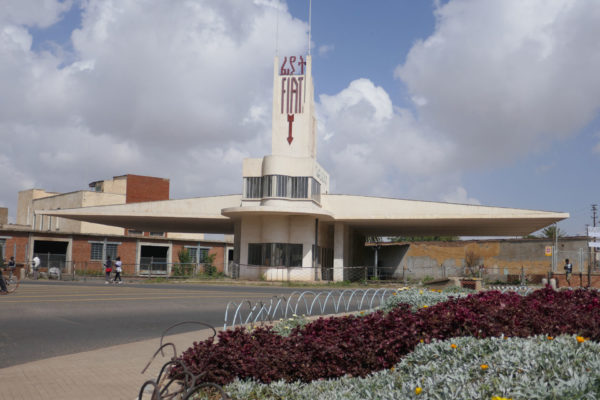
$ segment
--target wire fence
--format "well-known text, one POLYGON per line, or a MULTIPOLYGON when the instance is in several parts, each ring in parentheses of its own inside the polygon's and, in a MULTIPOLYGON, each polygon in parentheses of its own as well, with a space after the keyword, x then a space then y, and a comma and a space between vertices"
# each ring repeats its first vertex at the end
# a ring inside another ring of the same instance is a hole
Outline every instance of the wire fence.
MULTIPOLYGON (((161 260, 141 260, 144 262, 136 263, 122 264, 121 277, 129 279, 158 279, 162 278, 171 279, 215 279, 227 277, 225 276, 223 263, 167 263, 161 260)), ((82 281, 107 278, 103 261, 67 261, 52 259, 46 259, 44 263, 40 257, 40 265, 37 271, 37 278, 42 279, 47 279, 69 281, 82 281)), ((22 278, 35 278, 33 263, 28 261, 24 263, 18 263, 15 273, 22 278)), ((113 261, 110 279, 114 278, 116 270, 113 261)))
MULTIPOLYGON (((269 282, 290 282, 299 281, 308 282, 331 281, 401 283, 405 284, 433 282, 453 278, 476 278, 488 285, 540 285, 543 279, 564 277, 564 271, 553 272, 550 267, 529 266, 487 267, 482 265, 470 268, 462 266, 456 267, 442 265, 438 267, 422 266, 410 268, 406 266, 389 267, 360 266, 339 268, 281 267, 232 264, 228 268, 228 274, 232 279, 255 280, 269 282)), ((573 281, 582 286, 587 286, 596 281, 600 281, 600 271, 588 271, 583 267, 575 267, 573 273, 573 281)))

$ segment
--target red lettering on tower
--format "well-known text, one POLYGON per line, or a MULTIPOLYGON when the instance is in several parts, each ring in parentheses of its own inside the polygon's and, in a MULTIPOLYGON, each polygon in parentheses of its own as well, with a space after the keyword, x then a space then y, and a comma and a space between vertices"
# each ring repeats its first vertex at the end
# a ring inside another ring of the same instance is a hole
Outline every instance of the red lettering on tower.
POLYGON ((292 126, 294 119, 294 115, 292 114, 288 114, 287 118, 288 124, 288 136, 287 140, 289 144, 290 146, 293 140, 292 133, 292 126))
POLYGON ((300 76, 291 76, 281 78, 281 114, 298 114, 303 112, 302 93, 304 77, 300 76))

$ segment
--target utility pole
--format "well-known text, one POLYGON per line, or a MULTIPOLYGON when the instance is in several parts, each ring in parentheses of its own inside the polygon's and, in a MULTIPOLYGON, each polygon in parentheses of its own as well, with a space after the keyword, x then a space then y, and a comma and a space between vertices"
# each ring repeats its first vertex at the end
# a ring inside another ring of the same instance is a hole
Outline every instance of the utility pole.
MULTIPOLYGON (((596 263, 596 248, 594 247, 595 248, 590 247, 590 256, 588 270, 588 284, 591 284, 591 277, 592 265, 595 269, 596 263)), ((591 205, 592 215, 592 226, 596 228, 598 204, 593 204, 591 205)), ((594 243, 596 241, 595 237, 594 239, 594 243)))

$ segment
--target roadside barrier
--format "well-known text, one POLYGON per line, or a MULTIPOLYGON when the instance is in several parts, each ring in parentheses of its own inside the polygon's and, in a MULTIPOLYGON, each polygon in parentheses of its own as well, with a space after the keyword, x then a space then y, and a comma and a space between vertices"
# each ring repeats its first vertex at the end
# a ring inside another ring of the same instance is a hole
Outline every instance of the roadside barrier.
POLYGON ((294 292, 288 296, 276 296, 265 302, 261 301, 254 303, 246 299, 240 302, 229 302, 226 308, 224 320, 224 329, 238 325, 242 325, 250 323, 269 322, 289 318, 295 315, 311 316, 355 312, 374 309, 382 304, 386 298, 393 295, 397 290, 388 288, 350 289, 339 291, 310 291, 294 292))

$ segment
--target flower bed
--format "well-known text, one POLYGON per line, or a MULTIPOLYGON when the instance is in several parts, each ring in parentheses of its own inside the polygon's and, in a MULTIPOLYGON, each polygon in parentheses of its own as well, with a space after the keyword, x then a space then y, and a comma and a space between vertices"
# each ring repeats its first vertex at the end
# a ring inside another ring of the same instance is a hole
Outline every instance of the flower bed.
POLYGON ((253 400, 281 399, 294 400, 335 399, 353 400, 376 399, 442 399, 465 400, 482 399, 495 400, 578 399, 597 399, 600 395, 600 343, 588 341, 580 343, 575 336, 548 337, 544 335, 530 338, 497 338, 477 339, 470 337, 456 338, 419 345, 392 368, 376 372, 364 378, 352 378, 347 376, 330 380, 320 380, 309 383, 277 381, 268 385, 252 381, 242 381, 237 379, 224 388, 233 398, 253 400))
POLYGON ((400 304, 387 313, 380 311, 368 315, 321 319, 292 330, 287 338, 275 334, 271 328, 260 328, 250 331, 243 328, 220 332, 217 341, 209 340, 195 344, 182 355, 182 359, 195 373, 206 372, 202 379, 221 384, 230 383, 236 378, 267 383, 282 380, 308 382, 345 376, 364 377, 373 372, 391 368, 398 363, 419 344, 465 336, 480 338, 511 336, 525 337, 542 334, 546 335, 577 334, 598 341, 600 337, 600 294, 596 291, 583 290, 559 292, 546 288, 523 297, 514 293, 484 292, 461 298, 452 298, 447 301, 412 311, 409 305, 400 304))

